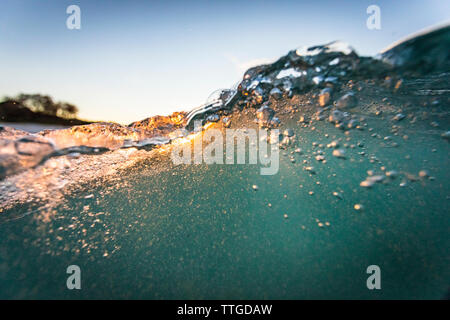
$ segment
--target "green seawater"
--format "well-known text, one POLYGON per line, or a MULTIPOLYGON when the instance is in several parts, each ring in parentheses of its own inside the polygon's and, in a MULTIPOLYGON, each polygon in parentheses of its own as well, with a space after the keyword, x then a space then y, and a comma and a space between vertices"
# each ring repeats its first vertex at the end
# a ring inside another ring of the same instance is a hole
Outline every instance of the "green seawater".
MULTIPOLYGON (((260 176, 260 165, 191 165, 175 166, 169 161, 158 164, 143 162, 124 172, 116 179, 96 181, 67 196, 64 202, 54 208, 54 213, 47 222, 37 218, 39 212, 0 224, 0 298, 77 299, 143 299, 440 299, 446 297, 450 282, 449 194, 450 174, 448 169, 449 143, 439 136, 417 126, 401 134, 408 134, 408 141, 394 135, 393 140, 399 143, 399 147, 388 147, 384 140, 373 137, 366 131, 351 131, 349 144, 364 143, 364 147, 347 148, 347 159, 339 159, 331 155, 331 149, 323 148, 327 163, 320 163, 314 159, 312 142, 327 144, 333 140, 346 137, 342 131, 323 122, 318 122, 314 131, 291 122, 282 125, 296 129, 297 147, 302 148, 303 154, 291 154, 292 148, 280 152, 280 171, 274 176, 260 176), (416 175, 425 168, 434 179, 420 178, 401 187, 404 175, 366 189, 358 186, 367 176, 367 170, 380 172, 380 166, 416 175), (68 265, 78 265, 81 269, 82 290, 67 290, 68 265), (381 290, 369 290, 366 285, 368 265, 378 265, 381 269, 381 290), (316 169, 316 174, 312 175, 303 169, 305 160, 316 169), (358 211, 353 208, 355 204, 362 204, 365 209, 358 211), (369 162, 373 154, 380 162, 369 162), (330 224, 319 228, 318 221, 330 224), (339 192, 341 198, 334 196, 332 192, 339 192), (290 155, 296 159, 295 163, 290 162, 290 155), (252 184, 260 188, 256 191, 252 189, 252 184)), ((369 123, 382 137, 392 135, 384 122, 372 119, 369 123)), ((27 211, 27 206, 17 205, 16 212, 27 211)))

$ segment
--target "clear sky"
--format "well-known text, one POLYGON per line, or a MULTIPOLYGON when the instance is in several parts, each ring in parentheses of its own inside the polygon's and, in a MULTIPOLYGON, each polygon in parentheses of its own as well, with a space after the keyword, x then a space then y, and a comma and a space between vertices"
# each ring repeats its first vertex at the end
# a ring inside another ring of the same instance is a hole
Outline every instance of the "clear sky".
POLYGON ((85 119, 114 121, 125 124, 157 114, 168 114, 174 111, 188 110, 205 102, 210 93, 216 89, 229 87, 239 81, 245 69, 256 64, 273 60, 300 46, 320 44, 334 40, 342 40, 351 44, 359 54, 372 55, 398 39, 423 28, 450 20, 450 0, 405 1, 395 0, 382 1, 348 0, 333 1, 317 0, 302 1, 218 0, 143 1, 85 0, 0 0, 0 96, 17 94, 23 92, 49 94, 56 99, 76 104, 80 109, 80 116, 85 119), (66 26, 66 8, 73 3, 81 8, 81 30, 69 30, 66 26), (366 28, 367 6, 377 4, 381 10, 381 30, 370 30, 366 28))

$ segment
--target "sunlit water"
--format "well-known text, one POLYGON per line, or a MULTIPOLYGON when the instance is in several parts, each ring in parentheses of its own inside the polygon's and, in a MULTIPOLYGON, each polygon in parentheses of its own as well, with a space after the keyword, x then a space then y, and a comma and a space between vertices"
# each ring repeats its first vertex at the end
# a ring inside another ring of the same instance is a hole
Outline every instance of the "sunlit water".
POLYGON ((316 170, 315 176, 303 170, 302 159, 308 159, 314 148, 310 142, 326 143, 344 134, 324 123, 313 132, 308 128, 298 128, 299 145, 304 151, 303 155, 294 155, 297 161, 293 164, 282 152, 279 175, 261 176, 257 165, 205 165, 173 167, 169 160, 157 168, 141 163, 116 180, 84 186, 83 190, 66 198, 63 205, 55 207, 50 222, 43 223, 32 215, 1 225, 1 297, 31 298, 337 298, 443 298, 448 288, 448 250, 449 246, 448 197, 450 175, 447 169, 449 150, 447 142, 437 136, 409 131, 410 143, 403 143, 399 148, 387 148, 376 138, 367 138, 367 132, 354 131, 351 142, 364 141, 365 146, 347 150, 348 160, 331 157, 331 150, 326 150, 326 165, 310 159, 316 170), (358 185, 367 177, 367 170, 378 170, 380 164, 373 164, 365 157, 358 154, 361 150, 377 156, 382 165, 388 168, 415 174, 425 167, 436 180, 420 179, 401 188, 402 177, 366 190, 358 185), (366 267, 373 264, 379 265, 383 273, 382 291, 369 291, 366 286, 366 267), (82 271, 82 291, 68 291, 65 285, 67 265, 78 264, 82 271), (364 210, 356 211, 352 206, 363 203, 364 210), (330 226, 319 227, 317 221, 329 222, 330 226), (341 194, 341 200, 332 194, 336 191, 341 194), (252 184, 258 185, 258 192, 251 188, 252 184))
MULTIPOLYGON (((312 119, 317 108, 310 93, 272 103, 281 121, 280 129, 294 129, 294 143, 281 149, 279 173, 269 176, 260 175, 260 165, 173 165, 170 156, 170 146, 153 147, 162 143, 160 138, 148 142, 136 128, 121 128, 100 126, 101 130, 89 132, 91 140, 76 132, 46 134, 65 147, 76 140, 92 144, 95 137, 111 149, 98 149, 94 146, 76 145, 77 149, 53 153, 53 147, 40 141, 26 141, 19 151, 38 150, 32 157, 23 151, 17 161, 8 161, 5 168, 14 172, 1 181, 0 258, 0 298, 65 298, 236 299, 375 299, 440 299, 448 296, 450 276, 449 266, 450 232, 449 213, 450 187, 448 130, 450 126, 448 108, 448 73, 405 82, 403 94, 382 89, 380 82, 370 85, 363 81, 358 106, 351 109, 352 115, 360 120, 362 129, 342 130, 327 121, 313 120, 304 124, 297 121, 303 114, 312 119), (68 265, 77 265, 81 268, 82 290, 67 290, 68 265), (381 290, 368 290, 366 268, 377 264, 381 269, 381 290), (347 156, 343 159, 331 155, 334 149, 326 146, 336 140, 347 156), (384 179, 368 189, 359 185, 370 175, 384 179), (399 121, 391 120, 401 109, 407 116, 399 121), (140 142, 125 146, 128 137, 140 137, 140 142), (398 173, 394 179, 388 175, 393 169, 398 173), (321 152, 326 162, 315 159, 321 152), (304 169, 314 166, 314 173, 304 169)), ((257 128, 255 107, 232 112, 232 128, 257 128)), ((10 142, 4 142, 5 155, 15 157, 10 142)), ((212 127, 223 128, 221 121, 212 127)))

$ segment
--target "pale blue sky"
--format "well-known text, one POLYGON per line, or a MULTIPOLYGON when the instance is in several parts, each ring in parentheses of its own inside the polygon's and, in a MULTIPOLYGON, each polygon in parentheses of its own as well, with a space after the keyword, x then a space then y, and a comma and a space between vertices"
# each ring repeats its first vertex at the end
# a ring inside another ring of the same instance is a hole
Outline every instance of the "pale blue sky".
POLYGON ((76 104, 80 109, 80 117, 95 120, 109 120, 125 124, 157 114, 168 114, 174 111, 188 110, 204 102, 210 93, 219 88, 229 87, 239 81, 245 68, 253 64, 274 59, 299 46, 319 44, 334 40, 343 40, 352 45, 360 54, 373 55, 394 41, 418 30, 450 19, 450 0, 406 1, 345 0, 337 1, 287 1, 233 0, 133 1, 94 0, 72 1, 1 0, 0 7, 0 96, 17 94, 21 92, 49 94, 55 98, 76 104), (381 7, 381 30, 367 30, 366 25, 366 7, 375 3, 381 7), (66 25, 66 9, 71 3, 81 7, 81 30, 67 30, 66 25))

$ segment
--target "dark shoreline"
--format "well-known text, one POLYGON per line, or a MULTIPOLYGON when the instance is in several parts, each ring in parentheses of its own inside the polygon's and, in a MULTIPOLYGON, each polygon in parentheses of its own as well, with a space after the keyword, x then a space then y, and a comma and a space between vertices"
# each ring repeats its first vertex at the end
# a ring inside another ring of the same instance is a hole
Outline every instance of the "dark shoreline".
POLYGON ((75 125, 82 125, 94 123, 96 121, 87 121, 74 118, 75 119, 68 119, 62 118, 55 116, 46 115, 35 113, 35 116, 31 117, 11 118, 5 117, 0 117, 0 122, 11 123, 20 123, 50 125, 72 126, 75 125))
POLYGON ((82 120, 75 118, 64 118, 56 115, 33 111, 26 107, 20 104, 13 101, 6 101, 0 103, 0 122, 15 123, 40 124, 45 124, 66 126, 81 125, 93 123, 93 121, 88 121, 82 120))

